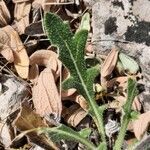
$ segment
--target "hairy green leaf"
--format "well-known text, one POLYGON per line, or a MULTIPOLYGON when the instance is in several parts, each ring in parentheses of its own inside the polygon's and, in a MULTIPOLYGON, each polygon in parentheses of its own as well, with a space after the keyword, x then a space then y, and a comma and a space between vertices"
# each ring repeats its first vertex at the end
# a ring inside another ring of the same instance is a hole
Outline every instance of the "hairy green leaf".
POLYGON ((68 25, 61 20, 61 18, 51 13, 47 13, 45 16, 44 23, 45 29, 51 43, 59 48, 59 57, 60 59, 63 63, 69 70, 71 74, 70 78, 63 82, 64 85, 62 87, 66 88, 64 89, 71 88, 76 88, 78 92, 84 96, 87 100, 94 98, 93 84, 94 78, 98 75, 99 71, 98 67, 94 67, 89 70, 87 70, 85 61, 84 57, 85 53, 85 47, 87 39, 88 34, 88 30, 82 29, 78 31, 75 35, 73 35, 68 25))
POLYGON ((85 13, 82 18, 80 25, 77 31, 75 32, 77 32, 84 29, 89 31, 90 29, 90 14, 89 13, 85 13))
POLYGON ((95 78, 99 73, 99 66, 97 66, 87 69, 84 57, 85 53, 85 47, 87 39, 88 34, 88 30, 87 29, 83 27, 79 30, 73 35, 68 25, 69 24, 64 23, 62 19, 56 15, 51 13, 46 13, 44 19, 44 26, 49 39, 52 45, 54 45, 58 47, 59 51, 59 58, 66 67, 70 72, 70 78, 65 81, 64 81, 62 86, 64 89, 73 88, 77 89, 78 93, 80 93, 87 101, 89 105, 89 115, 94 116, 93 118, 97 126, 99 133, 101 133, 101 137, 102 141, 106 144, 105 132, 104 130, 102 114, 100 114, 98 105, 96 103, 95 99, 95 94, 93 88, 93 83, 95 78))
POLYGON ((89 128, 85 128, 80 131, 79 132, 80 135, 85 138, 89 137, 89 136, 91 133, 91 129, 89 128))
POLYGON ((137 119, 138 119, 138 118, 140 114, 139 112, 132 110, 131 113, 130 117, 131 115, 131 120, 133 120, 133 121, 137 119))
POLYGON ((127 55, 123 53, 120 53, 119 56, 119 58, 123 66, 124 70, 126 70, 131 74, 136 74, 139 69, 139 66, 136 61, 127 55))
POLYGON ((133 101, 135 97, 136 95, 137 97, 138 92, 137 88, 137 84, 136 80, 129 78, 128 80, 127 95, 127 100, 124 106, 124 109, 125 113, 129 113, 130 114, 133 101))

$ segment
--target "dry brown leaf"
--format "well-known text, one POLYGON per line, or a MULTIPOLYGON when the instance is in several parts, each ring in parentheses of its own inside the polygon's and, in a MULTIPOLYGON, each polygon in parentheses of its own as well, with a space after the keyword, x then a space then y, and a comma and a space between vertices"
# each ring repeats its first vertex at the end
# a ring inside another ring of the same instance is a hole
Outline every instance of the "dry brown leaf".
POLYGON ((45 2, 45 0, 34 0, 32 4, 32 7, 35 9, 43 8, 43 6, 45 2))
POLYGON ((82 108, 86 111, 88 110, 88 105, 85 99, 82 95, 77 95, 75 98, 75 102, 79 104, 81 107, 82 108))
MULTIPOLYGON (((118 87, 119 86, 123 85, 127 83, 128 77, 126 76, 120 76, 122 77, 118 77, 114 78, 107 82, 107 87, 112 88, 117 82, 118 87)), ((126 86, 125 85, 125 87, 126 87, 126 86)))
POLYGON ((18 4, 18 1, 15 5, 14 15, 15 19, 13 27, 17 30, 15 31, 18 31, 19 34, 23 34, 25 30, 25 29, 29 24, 29 15, 31 8, 31 3, 29 2, 19 2, 18 4))
POLYGON ((23 78, 27 78, 28 77, 29 63, 29 59, 25 48, 18 34, 12 27, 8 25, 0 30, 1 35, 0 42, 1 54, 10 62, 14 62, 15 67, 19 76, 23 78))
POLYGON ((132 106, 134 110, 139 111, 140 111, 142 107, 140 102, 137 96, 136 96, 133 102, 132 106))
POLYGON ((29 2, 23 2, 19 3, 16 3, 15 5, 14 16, 16 21, 18 21, 22 19, 23 17, 28 16, 31 8, 31 3, 29 2))
POLYGON ((72 126, 75 127, 86 117, 87 113, 86 111, 85 111, 77 105, 74 105, 69 108, 63 108, 66 109, 65 114, 63 114, 63 116, 66 122, 72 126))
POLYGON ((20 3, 30 1, 32 0, 12 0, 14 4, 15 3, 20 3))
MULTIPOLYGON (((47 127, 47 126, 44 122, 39 115, 37 115, 32 109, 31 110, 29 106, 25 105, 23 105, 20 112, 15 120, 14 120, 13 124, 18 130, 22 132, 23 131, 25 131, 33 129, 40 127, 47 127)), ((52 141, 49 140, 48 142, 47 138, 43 135, 38 135, 35 130, 35 132, 28 133, 27 136, 29 137, 30 141, 38 145, 47 149, 57 149, 57 148, 52 141)), ((12 141, 15 142, 15 141, 16 140, 12 141)))
POLYGON ((101 67, 101 85, 104 87, 108 86, 106 85, 107 83, 106 77, 111 74, 115 67, 118 57, 118 53, 119 51, 115 48, 113 48, 108 55, 105 60, 101 67))
POLYGON ((0 29, 0 52, 3 56, 3 57, 7 59, 7 61, 11 63, 12 62, 14 61, 14 58, 11 46, 10 45, 10 36, 6 31, 5 33, 5 28, 7 28, 7 26, 5 27, 0 29))
POLYGON ((87 113, 86 111, 85 111, 81 108, 80 108, 75 111, 74 112, 74 113, 70 115, 67 119, 67 123, 73 126, 74 127, 75 127, 86 117, 87 113))
POLYGON ((0 9, 1 7, 0 12, 0 24, 1 26, 5 26, 9 23, 10 19, 11 19, 10 14, 6 5, 4 1, 2 0, 0 2, 0 9))
POLYGON ((64 98, 63 96, 62 99, 63 100, 69 100, 75 102, 80 105, 80 107, 86 111, 88 110, 88 106, 87 102, 83 96, 82 95, 78 95, 75 91, 75 93, 69 96, 64 98))
POLYGON ((39 9, 39 8, 42 8, 44 10, 44 12, 48 12, 50 10, 52 4, 56 3, 57 0, 35 0, 33 1, 32 6, 34 9, 39 9), (49 3, 49 5, 46 4, 49 3), (51 4, 51 3, 53 3, 51 4))
POLYGON ((120 52, 115 48, 113 48, 108 55, 105 60, 103 64, 102 63, 101 71, 101 75, 102 77, 106 77, 111 74, 114 69, 115 66, 117 61, 118 56, 118 52, 120 52))
POLYGON ((3 28, 3 31, 10 37, 6 40, 9 40, 6 45, 8 49, 12 50, 13 51, 14 59, 14 65, 20 77, 25 78, 29 77, 28 76, 29 64, 29 59, 25 48, 17 32, 10 26, 7 26, 3 28))
POLYGON ((46 117, 48 118, 46 119, 50 119, 50 115, 54 115, 54 118, 56 122, 60 120, 62 108, 62 104, 60 96, 58 92, 57 87, 55 83, 55 81, 51 68, 45 68, 40 74, 40 75, 38 79, 37 84, 34 85, 32 90, 33 92, 33 102, 37 113, 41 115, 39 116, 46 117))
MULTIPOLYGON (((58 56, 55 52, 47 50, 39 50, 35 52, 30 56, 30 64, 31 66, 35 64, 42 66, 44 66, 48 68, 51 68, 53 72, 55 78, 55 82, 60 75, 62 64, 58 58, 58 56)), ((31 74, 35 74, 33 71, 31 74)))
MULTIPOLYGON (((122 107, 125 103, 127 98, 127 95, 123 96, 115 96, 113 97, 117 100, 111 102, 109 105, 110 108, 112 108, 116 109, 117 112, 120 112, 122 108, 122 107)), ((135 97, 135 98, 132 105, 132 109, 137 110, 135 111, 140 111, 141 109, 141 104, 138 99, 138 97, 135 97)))
POLYGON ((89 53, 93 53, 94 52, 93 47, 94 46, 90 43, 89 42, 86 46, 86 52, 89 53))
POLYGON ((144 113, 139 116, 137 120, 133 121, 133 130, 135 135, 138 140, 140 140, 146 131, 150 123, 150 111, 149 111, 145 113, 144 113))
POLYGON ((58 58, 58 56, 55 52, 47 50, 39 50, 35 52, 30 56, 30 65, 35 64, 47 67, 49 67, 53 66, 53 67, 52 69, 56 71, 57 69, 57 64, 54 63, 54 65, 51 65, 51 60, 53 60, 53 58, 55 63, 55 59, 59 59, 58 58))
POLYGON ((68 4, 73 4, 74 2, 73 1, 69 2, 67 1, 66 3, 66 0, 44 0, 44 1, 42 5, 44 12, 49 12, 52 7, 53 6, 65 4, 65 5, 68 4))
POLYGON ((122 110, 122 106, 125 104, 124 99, 126 99, 122 96, 118 96, 118 99, 115 100, 108 104, 108 107, 116 110, 116 112, 120 112, 122 110))
POLYGON ((27 16, 23 17, 21 20, 17 21, 14 21, 14 24, 12 26, 18 33, 20 35, 25 33, 25 30, 26 28, 29 24, 29 16, 27 16))
POLYGON ((39 70, 38 65, 35 64, 31 66, 29 70, 29 78, 28 79, 34 84, 36 84, 39 76, 39 70))

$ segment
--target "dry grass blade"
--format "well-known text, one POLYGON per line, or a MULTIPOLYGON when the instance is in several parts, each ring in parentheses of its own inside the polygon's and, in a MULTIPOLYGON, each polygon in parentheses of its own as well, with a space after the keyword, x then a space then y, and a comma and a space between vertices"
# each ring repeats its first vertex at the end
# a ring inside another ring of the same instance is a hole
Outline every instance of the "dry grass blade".
POLYGON ((103 78, 106 77, 111 74, 114 69, 115 66, 117 61, 118 55, 118 50, 115 49, 117 48, 113 48, 108 55, 105 60, 103 64, 102 63, 101 71, 101 75, 103 78))
MULTIPOLYGON (((33 110, 28 107, 30 106, 24 105, 23 105, 20 112, 15 120, 14 119, 13 125, 19 129, 19 131, 23 132, 24 131, 30 130, 40 127, 47 127, 47 126, 44 122, 39 115, 36 114, 33 110)), ((32 131, 34 132, 27 133, 28 138, 29 136, 30 141, 44 148, 49 149, 57 149, 57 148, 52 141, 48 140, 47 139, 44 135, 39 135, 35 132, 37 131, 32 131)), ((19 138, 19 136, 13 141, 12 146, 13 144, 13 143, 17 141, 19 138)), ((21 139, 21 136, 20 137, 21 139)))
POLYGON ((140 140, 144 134, 147 130, 149 126, 150 122, 150 111, 147 112, 142 114, 138 117, 138 119, 133 122, 133 130, 135 135, 138 140, 140 140))
POLYGON ((6 6, 5 2, 2 0, 0 2, 0 9, 1 7, 0 12, 0 24, 1 26, 5 26, 9 23, 10 19, 11 19, 10 14, 7 7, 6 6))
POLYGON ((57 122, 58 121, 60 121, 61 112, 62 110, 62 106, 61 99, 56 86, 54 76, 51 69, 50 68, 46 68, 41 72, 36 85, 35 84, 32 90, 33 92, 33 102, 37 113, 41 115, 43 117, 47 117, 47 120, 53 119, 57 122), (54 117, 55 118, 50 118, 50 115, 53 115, 54 117))

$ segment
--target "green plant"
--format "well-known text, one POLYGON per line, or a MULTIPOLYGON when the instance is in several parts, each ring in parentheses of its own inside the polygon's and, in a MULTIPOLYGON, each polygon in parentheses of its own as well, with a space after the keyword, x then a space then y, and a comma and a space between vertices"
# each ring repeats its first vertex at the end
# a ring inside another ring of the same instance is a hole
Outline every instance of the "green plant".
MULTIPOLYGON (((89 108, 88 113, 93 119, 96 125, 101 138, 99 145, 95 145, 85 137, 88 137, 90 132, 85 130, 81 133, 77 132, 70 128, 62 124, 56 127, 50 128, 39 128, 40 133, 44 133, 48 135, 51 139, 57 142, 62 139, 68 139, 76 141, 85 145, 87 149, 94 150, 98 149, 101 150, 107 150, 107 144, 103 120, 103 113, 106 107, 102 106, 98 106, 95 100, 95 94, 93 90, 93 85, 95 78, 100 72, 100 67, 101 66, 97 65, 91 68, 86 69, 86 63, 84 57, 84 51, 87 39, 89 26, 86 26, 87 22, 88 15, 86 13, 86 22, 85 26, 83 21, 81 26, 75 34, 72 33, 68 24, 64 22, 56 15, 51 13, 46 13, 44 19, 44 26, 45 30, 52 45, 56 46, 59 50, 59 58, 62 62, 69 70, 71 75, 69 79, 65 80, 62 84, 62 89, 76 88, 79 93, 84 96, 87 101, 89 108)), ((120 132, 119 133, 113 150, 120 150, 124 139, 124 137, 126 132, 127 126, 131 118, 130 114, 131 112, 131 106, 135 96, 137 95, 136 83, 134 79, 129 78, 128 83, 128 97, 125 105, 124 106, 124 114, 120 132)))

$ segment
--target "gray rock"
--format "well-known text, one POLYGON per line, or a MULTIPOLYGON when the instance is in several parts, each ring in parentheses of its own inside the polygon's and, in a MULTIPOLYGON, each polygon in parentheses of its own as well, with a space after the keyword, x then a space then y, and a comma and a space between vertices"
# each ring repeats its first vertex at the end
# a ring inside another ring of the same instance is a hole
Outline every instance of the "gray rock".
POLYGON ((94 46, 94 48, 97 54, 97 56, 100 54, 104 55, 108 53, 112 47, 116 46, 120 48, 123 52, 136 59, 140 66, 144 77, 143 82, 145 85, 145 90, 140 97, 143 102, 144 99, 145 103, 144 104, 145 110, 150 110, 150 54, 150 1, 148 0, 97 0, 97 2, 93 1, 96 3, 91 3, 92 11, 92 25, 93 31, 92 42, 94 46))

